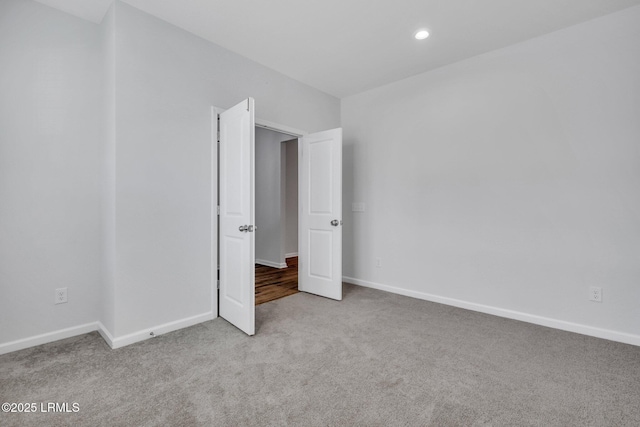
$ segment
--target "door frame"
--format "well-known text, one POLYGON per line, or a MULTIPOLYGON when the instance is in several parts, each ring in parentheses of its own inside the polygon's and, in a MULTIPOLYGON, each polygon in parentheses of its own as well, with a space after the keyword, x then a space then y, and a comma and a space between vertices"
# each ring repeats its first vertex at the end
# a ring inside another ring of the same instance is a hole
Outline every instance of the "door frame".
MULTIPOLYGON (((211 106, 211 143, 212 147, 211 154, 211 218, 211 278, 212 308, 213 318, 219 317, 218 294, 219 243, 219 226, 218 217, 219 195, 219 158, 218 129, 218 123, 217 116, 228 109, 211 106)), ((298 138, 307 135, 309 132, 286 125, 265 120, 255 117, 255 124, 256 127, 272 130, 298 138)))

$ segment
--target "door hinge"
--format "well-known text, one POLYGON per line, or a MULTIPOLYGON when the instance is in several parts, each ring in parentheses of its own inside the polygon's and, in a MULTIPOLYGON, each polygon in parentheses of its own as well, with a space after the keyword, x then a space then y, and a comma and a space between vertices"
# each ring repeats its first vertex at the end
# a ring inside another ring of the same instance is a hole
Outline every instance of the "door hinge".
POLYGON ((217 214, 219 217, 220 213, 220 207, 218 204, 217 209, 217 214))
POLYGON ((217 280, 217 288, 219 291, 220 287, 220 280, 217 280))
POLYGON ((217 118, 217 142, 220 143, 220 116, 218 113, 217 118))

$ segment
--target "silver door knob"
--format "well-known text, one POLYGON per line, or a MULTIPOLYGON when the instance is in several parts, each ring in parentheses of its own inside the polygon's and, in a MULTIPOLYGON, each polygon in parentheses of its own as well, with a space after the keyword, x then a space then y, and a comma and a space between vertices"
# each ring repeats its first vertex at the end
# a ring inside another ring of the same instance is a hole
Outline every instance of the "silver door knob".
POLYGON ((242 232, 246 232, 248 228, 248 226, 246 225, 242 225, 239 227, 239 231, 242 232))
POLYGON ((338 226, 339 224, 339 220, 335 219, 331 221, 331 225, 334 226, 338 226))

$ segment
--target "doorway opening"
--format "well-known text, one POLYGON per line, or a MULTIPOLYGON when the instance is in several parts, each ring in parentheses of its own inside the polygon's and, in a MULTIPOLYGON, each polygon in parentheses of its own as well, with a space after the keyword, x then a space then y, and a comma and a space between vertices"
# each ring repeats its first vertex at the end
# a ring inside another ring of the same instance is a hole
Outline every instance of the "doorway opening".
MULTIPOLYGON (((280 132, 297 139, 298 179, 298 290, 335 300, 342 301, 342 219, 342 128, 336 128, 308 134, 289 127, 255 119, 255 99, 248 98, 225 111, 212 106, 212 141, 218 149, 212 149, 212 202, 218 201, 212 208, 211 258, 212 262, 212 307, 217 307, 214 317, 218 315, 250 336, 255 334, 255 283, 256 233, 256 215, 256 192, 255 141, 256 127, 280 132), (217 280, 215 265, 217 259, 217 280)), ((281 175, 283 170, 266 169, 272 174, 281 175)), ((277 197, 274 204, 282 207, 283 198, 277 197)), ((284 194, 280 180, 280 193, 284 194)), ((285 260, 276 263, 287 265, 285 260)), ((280 236, 280 250, 283 241, 280 236)))
POLYGON ((255 131, 255 224, 257 229, 255 245, 255 304, 257 305, 298 293, 298 139, 276 130, 256 126, 255 131))

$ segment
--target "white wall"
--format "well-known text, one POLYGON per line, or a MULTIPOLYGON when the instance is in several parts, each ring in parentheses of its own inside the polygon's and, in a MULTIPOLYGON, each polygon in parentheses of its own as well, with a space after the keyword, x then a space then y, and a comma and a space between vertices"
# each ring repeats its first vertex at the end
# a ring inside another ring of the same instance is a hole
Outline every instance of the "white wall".
POLYGON ((251 95, 256 101, 258 118, 310 131, 339 126, 340 101, 117 1, 99 26, 28 0, 3 0, 0 4, 0 232, 0 286, 5 297, 0 299, 0 353, 103 327, 106 336, 116 347, 148 337, 149 328, 159 333, 211 317, 214 308, 212 254, 212 193, 215 186, 212 158, 210 106, 229 107, 251 95), (54 288, 69 287, 69 303, 53 305, 54 288))
POLYGON ((286 220, 285 239, 285 255, 298 254, 298 140, 294 139, 285 143, 286 147, 286 180, 285 189, 286 193, 285 202, 286 206, 285 208, 286 212, 285 216, 286 220))
POLYGON ((0 4, 0 288, 0 345, 24 338, 82 325, 97 320, 101 278, 101 158, 102 154, 101 51, 99 26, 28 0, 3 0, 0 4), (54 290, 59 287, 68 287, 68 304, 54 305, 54 290))
POLYGON ((282 176, 284 171, 282 161, 282 142, 291 137, 272 130, 256 127, 255 134, 255 224, 258 228, 255 237, 255 245, 256 263, 278 268, 285 268, 285 235, 284 218, 285 212, 282 205, 283 195, 282 187, 285 183, 282 176))
POLYGON ((115 297, 116 317, 113 335, 118 338, 154 327, 206 315, 212 311, 211 214, 212 203, 210 105, 228 108, 250 96, 256 100, 256 117, 308 131, 338 126, 340 119, 339 100, 295 81, 120 2, 115 3, 116 42, 116 165, 115 297))
POLYGON ((341 100, 345 147, 345 224, 344 271, 349 280, 394 291, 640 344, 640 149, 640 6, 341 100), (586 300, 589 286, 603 287, 603 304, 586 300), (365 213, 349 213, 352 201, 366 203, 365 213), (379 256, 383 267, 374 267, 379 256))

